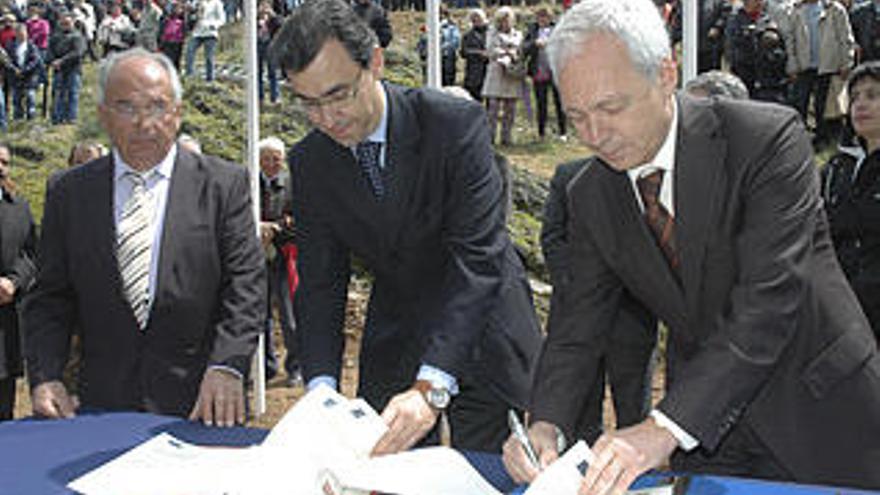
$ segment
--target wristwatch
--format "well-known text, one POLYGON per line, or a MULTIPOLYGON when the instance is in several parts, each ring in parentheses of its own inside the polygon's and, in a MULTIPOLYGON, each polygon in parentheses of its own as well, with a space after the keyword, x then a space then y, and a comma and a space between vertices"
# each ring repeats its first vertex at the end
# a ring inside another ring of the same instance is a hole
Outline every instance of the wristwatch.
POLYGON ((427 403, 434 411, 438 413, 438 433, 440 445, 448 447, 452 446, 452 435, 450 423, 447 410, 451 401, 451 393, 447 388, 440 386, 436 386, 428 380, 416 380, 413 388, 421 393, 427 403))
POLYGON ((427 380, 417 380, 413 387, 421 393, 430 407, 437 411, 445 411, 448 407, 451 401, 451 394, 447 388, 440 386, 436 386, 431 382, 427 380))

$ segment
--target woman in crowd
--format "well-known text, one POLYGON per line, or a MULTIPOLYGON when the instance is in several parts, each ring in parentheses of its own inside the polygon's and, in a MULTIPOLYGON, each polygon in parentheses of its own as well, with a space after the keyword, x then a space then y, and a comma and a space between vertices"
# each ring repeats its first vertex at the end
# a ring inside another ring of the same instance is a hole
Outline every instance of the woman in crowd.
POLYGON ((460 51, 460 55, 465 61, 463 86, 476 101, 482 101, 481 92, 485 77, 487 64, 486 39, 488 21, 485 12, 478 7, 470 11, 469 17, 472 28, 464 34, 460 51))
POLYGON ((839 152, 830 159, 823 171, 823 193, 834 243, 838 258, 871 324, 876 336, 880 337, 880 201, 880 104, 880 61, 872 61, 858 66, 852 73, 847 83, 847 89, 850 99, 848 116, 855 135, 854 142, 842 144, 839 152))
POLYGON ((523 76, 517 68, 522 66, 521 53, 522 35, 520 31, 514 28, 515 18, 514 11, 505 5, 497 10, 493 19, 493 24, 487 36, 487 49, 489 61, 481 95, 488 101, 488 116, 493 142, 495 142, 497 125, 500 117, 501 123, 501 144, 506 145, 512 144, 511 134, 514 121, 516 102, 520 95, 520 89, 523 76))
POLYGON ((537 108, 537 121, 539 138, 543 141, 545 137, 546 124, 548 116, 548 91, 552 91, 553 102, 555 106, 559 137, 564 137, 566 133, 566 118, 563 111, 559 93, 553 79, 545 48, 546 43, 549 38, 554 26, 549 8, 540 5, 535 12, 535 22, 530 25, 523 46, 523 52, 528 61, 528 74, 532 79, 537 108))

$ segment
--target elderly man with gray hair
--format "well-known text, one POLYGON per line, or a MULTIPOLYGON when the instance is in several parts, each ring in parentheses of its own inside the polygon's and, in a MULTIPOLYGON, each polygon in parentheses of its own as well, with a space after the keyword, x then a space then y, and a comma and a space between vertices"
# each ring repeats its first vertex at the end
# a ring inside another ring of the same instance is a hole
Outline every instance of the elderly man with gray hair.
POLYGON ((582 140, 598 157, 568 183, 571 265, 564 291, 554 292, 548 333, 534 377, 529 435, 540 461, 532 464, 515 438, 505 444, 505 463, 516 479, 529 480, 558 456, 556 427, 569 434, 590 391, 588 383, 622 305, 625 290, 668 326, 666 392, 645 421, 601 435, 592 448, 595 455, 581 483, 580 495, 622 494, 639 474, 670 462, 674 470, 878 489, 880 483, 880 358, 873 332, 838 263, 831 240, 809 136, 795 111, 777 105, 726 98, 699 98, 677 93, 677 69, 663 20, 651 0, 582 0, 565 14, 550 38, 547 49, 567 115, 582 140))
POLYGON ((274 307, 278 312, 278 320, 286 349, 285 367, 287 386, 303 385, 297 350, 292 296, 297 279, 295 264, 297 251, 294 242, 294 220, 292 214, 292 200, 289 174, 284 166, 286 162, 286 151, 284 142, 278 137, 272 136, 261 140, 258 144, 260 165, 260 200, 261 209, 260 234, 267 261, 268 289, 268 312, 264 329, 266 357, 266 374, 271 378, 279 371, 273 343, 274 307))
POLYGON ((98 119, 112 141, 112 153, 62 173, 47 189, 36 284, 23 312, 25 349, 34 414, 53 418, 74 416, 78 401, 89 408, 140 411, 181 416, 223 426, 245 421, 243 384, 265 315, 265 266, 251 211, 248 177, 245 168, 209 156, 190 153, 176 145, 182 110, 180 81, 172 62, 163 55, 137 48, 109 56, 99 69, 98 119), (79 390, 81 402, 70 396, 61 380, 73 327, 80 329, 83 357, 79 390))

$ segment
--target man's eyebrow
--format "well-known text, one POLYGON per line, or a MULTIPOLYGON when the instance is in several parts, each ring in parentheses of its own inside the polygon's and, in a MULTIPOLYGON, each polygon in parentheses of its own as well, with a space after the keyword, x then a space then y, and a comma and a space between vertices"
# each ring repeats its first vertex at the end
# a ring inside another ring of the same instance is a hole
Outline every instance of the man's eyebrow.
POLYGON ((300 93, 294 91, 294 97, 305 100, 316 100, 328 96, 332 95, 347 88, 345 83, 338 83, 330 88, 326 91, 320 95, 313 97, 307 96, 300 93))

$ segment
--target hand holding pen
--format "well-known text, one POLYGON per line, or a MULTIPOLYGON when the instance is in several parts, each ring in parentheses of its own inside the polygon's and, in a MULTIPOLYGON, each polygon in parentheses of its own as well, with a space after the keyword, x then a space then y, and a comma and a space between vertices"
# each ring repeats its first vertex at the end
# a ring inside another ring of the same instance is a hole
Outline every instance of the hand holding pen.
POLYGON ((508 416, 512 432, 510 436, 503 446, 503 460, 505 467, 515 482, 520 483, 529 483, 544 469, 558 458, 556 426, 546 421, 538 421, 530 425, 527 430, 521 424, 515 412, 511 411, 508 416), (522 431, 522 436, 515 433, 518 429, 522 431), (519 428, 515 425, 519 423, 519 428))

